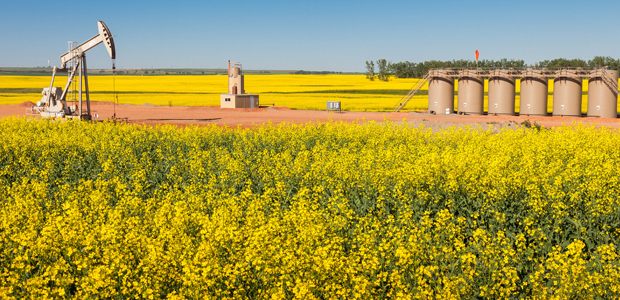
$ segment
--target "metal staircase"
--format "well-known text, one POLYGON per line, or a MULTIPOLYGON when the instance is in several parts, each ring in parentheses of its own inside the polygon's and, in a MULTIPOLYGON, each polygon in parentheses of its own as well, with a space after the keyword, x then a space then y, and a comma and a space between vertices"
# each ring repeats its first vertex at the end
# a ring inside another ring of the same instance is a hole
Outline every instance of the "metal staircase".
POLYGON ((604 82, 605 82, 612 91, 613 92, 617 95, 618 93, 618 83, 612 75, 605 70, 603 68, 601 77, 603 81, 604 82))
POLYGON ((404 96, 394 108, 394 112, 399 112, 416 93, 418 93, 421 88, 428 82, 430 75, 430 71, 425 74, 425 75, 422 79, 418 81, 408 93, 408 94, 404 96))

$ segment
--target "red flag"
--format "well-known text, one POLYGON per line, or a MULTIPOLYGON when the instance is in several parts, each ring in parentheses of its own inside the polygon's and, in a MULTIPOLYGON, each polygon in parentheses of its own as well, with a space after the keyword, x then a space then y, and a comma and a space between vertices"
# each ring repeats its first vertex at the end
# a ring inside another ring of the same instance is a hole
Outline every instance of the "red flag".
POLYGON ((477 49, 475 52, 476 61, 478 61, 479 56, 479 52, 477 49))

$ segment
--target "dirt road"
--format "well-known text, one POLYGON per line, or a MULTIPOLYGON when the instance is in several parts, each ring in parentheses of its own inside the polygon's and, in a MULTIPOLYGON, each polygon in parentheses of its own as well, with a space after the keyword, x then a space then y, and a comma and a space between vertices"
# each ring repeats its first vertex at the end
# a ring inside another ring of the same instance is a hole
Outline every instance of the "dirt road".
MULTIPOLYGON (((336 112, 297 110, 292 110, 285 107, 267 107, 251 109, 224 109, 217 107, 175 107, 146 105, 118 105, 114 106, 112 102, 91 102, 92 115, 97 115, 97 120, 104 120, 112 117, 115 111, 117 117, 127 121, 127 123, 152 125, 161 124, 172 124, 180 126, 184 126, 192 124, 200 126, 215 124, 222 126, 236 127, 240 125, 246 128, 270 122, 277 124, 282 122, 301 123, 332 120, 337 121, 351 122, 367 120, 382 121, 386 120, 397 121, 432 122, 439 122, 451 126, 455 124, 480 124, 509 123, 513 122, 520 123, 526 120, 550 128, 579 122, 612 128, 620 128, 620 119, 615 119, 576 117, 507 116, 438 115, 432 115, 426 112, 370 112, 348 111, 340 113, 336 112)), ((26 102, 21 104, 0 106, 0 118, 14 115, 25 116, 26 109, 35 104, 30 102, 26 102)))

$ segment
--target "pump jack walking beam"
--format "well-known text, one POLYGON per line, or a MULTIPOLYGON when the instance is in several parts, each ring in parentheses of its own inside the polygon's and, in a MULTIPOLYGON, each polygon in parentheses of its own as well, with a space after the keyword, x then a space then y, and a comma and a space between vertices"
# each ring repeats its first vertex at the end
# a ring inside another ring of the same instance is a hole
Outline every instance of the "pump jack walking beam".
MULTIPOLYGON (((98 34, 90 39, 60 56, 61 68, 54 67, 49 88, 45 88, 43 92, 44 97, 35 107, 31 108, 31 112, 40 112, 42 116, 52 116, 57 113, 67 115, 72 115, 84 119, 91 120, 90 97, 88 83, 88 78, 86 58, 85 52, 102 43, 104 44, 109 54, 111 59, 115 60, 115 49, 114 40, 107 26, 102 21, 98 21, 98 34), (79 108, 76 112, 74 105, 70 110, 66 104, 66 99, 68 91, 76 75, 79 77, 79 87, 78 96, 79 108), (57 72, 68 72, 67 82, 61 95, 54 94, 52 90, 56 91, 61 89, 54 89, 54 80, 57 72), (84 89, 86 100, 86 112, 84 113, 82 105, 82 89, 84 89), (76 60, 75 66, 71 68, 67 68, 67 63, 73 60, 76 60)), ((113 69, 116 69, 113 62, 113 69)))
POLYGON ((102 21, 98 21, 98 26, 99 34, 95 36, 83 43, 78 46, 74 49, 60 56, 61 68, 64 69, 66 65, 66 63, 77 57, 83 56, 83 53, 93 48, 103 42, 109 54, 111 59, 115 59, 115 47, 113 38, 107 26, 102 21))

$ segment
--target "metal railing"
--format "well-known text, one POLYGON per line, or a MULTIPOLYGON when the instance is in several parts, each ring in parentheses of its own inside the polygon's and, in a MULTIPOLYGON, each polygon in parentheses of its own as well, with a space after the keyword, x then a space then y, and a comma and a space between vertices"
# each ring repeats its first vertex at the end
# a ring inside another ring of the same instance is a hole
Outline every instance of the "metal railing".
POLYGON ((602 71, 602 79, 615 94, 618 95, 618 90, 619 86, 618 81, 614 80, 615 78, 608 72, 604 69, 602 71))
POLYGON ((607 72, 606 67, 578 67, 574 68, 566 67, 546 67, 542 68, 526 67, 513 67, 509 68, 497 67, 473 68, 459 67, 457 68, 434 68, 429 70, 422 79, 415 84, 412 88, 394 107, 394 112, 399 112, 421 89, 429 80, 436 77, 447 78, 452 78, 467 77, 469 72, 475 71, 476 76, 487 78, 495 77, 504 75, 509 76, 514 79, 527 77, 546 78, 568 77, 576 79, 600 77, 607 86, 617 95, 619 92, 619 84, 611 74, 607 72))
POLYGON ((407 103, 424 85, 428 80, 430 76, 430 71, 425 74, 425 75, 422 79, 415 84, 412 88, 400 101, 394 108, 394 112, 399 112, 407 103))
POLYGON ((615 66, 613 67, 544 67, 540 68, 532 67, 460 67, 453 67, 435 68, 429 69, 428 73, 434 74, 432 72, 442 71, 441 73, 449 72, 447 76, 455 78, 461 77, 460 72, 467 71, 476 71, 476 73, 483 77, 487 77, 500 71, 508 71, 513 77, 518 78, 531 74, 531 72, 535 72, 547 77, 548 78, 553 78, 556 76, 556 72, 560 71, 562 74, 567 73, 574 74, 578 77, 585 78, 590 78, 589 71, 596 71, 598 70, 605 71, 605 68, 616 68, 615 66))

